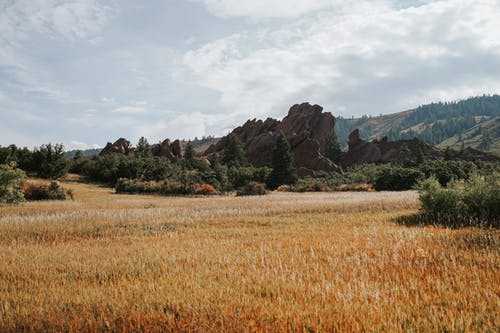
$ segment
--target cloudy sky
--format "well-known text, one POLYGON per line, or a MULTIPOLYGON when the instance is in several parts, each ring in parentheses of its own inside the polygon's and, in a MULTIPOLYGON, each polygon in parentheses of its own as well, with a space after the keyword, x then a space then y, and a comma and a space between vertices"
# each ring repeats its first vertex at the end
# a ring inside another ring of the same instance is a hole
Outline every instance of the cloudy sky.
POLYGON ((166 138, 191 138, 207 135, 221 135, 249 118, 283 117, 292 104, 305 101, 322 105, 326 111, 346 117, 402 111, 431 101, 454 100, 482 94, 500 93, 500 0, 454 0, 434 1, 400 0, 143 0, 0 0, 0 145, 14 144, 31 147, 50 142, 62 142, 67 149, 101 146, 122 136, 134 141, 145 135, 151 143, 166 138))

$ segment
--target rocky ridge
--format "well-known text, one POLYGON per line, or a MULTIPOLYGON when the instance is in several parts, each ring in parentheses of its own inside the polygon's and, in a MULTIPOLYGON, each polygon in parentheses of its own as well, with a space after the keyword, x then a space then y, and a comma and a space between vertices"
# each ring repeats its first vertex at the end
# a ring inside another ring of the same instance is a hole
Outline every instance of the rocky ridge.
MULTIPOLYGON (((281 121, 269 118, 264 121, 255 119, 249 120, 243 125, 230 132, 237 137, 244 145, 248 160, 253 166, 260 167, 266 165, 270 160, 273 146, 278 136, 282 133, 290 144, 300 176, 315 176, 324 171, 335 171, 340 172, 341 168, 332 162, 323 155, 327 138, 334 133, 335 119, 331 113, 323 111, 322 106, 304 103, 294 105, 290 108, 287 116, 281 121)), ((226 135, 218 143, 208 148, 205 154, 221 152, 227 139, 226 135)))

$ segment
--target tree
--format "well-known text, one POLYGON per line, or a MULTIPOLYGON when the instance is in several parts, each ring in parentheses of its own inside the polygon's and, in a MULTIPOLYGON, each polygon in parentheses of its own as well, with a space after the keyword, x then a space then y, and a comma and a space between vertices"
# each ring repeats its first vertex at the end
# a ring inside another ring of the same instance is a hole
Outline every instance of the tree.
POLYGON ((342 151, 340 147, 340 145, 337 138, 335 134, 331 134, 326 138, 325 147, 325 155, 328 159, 337 164, 340 162, 342 155, 342 151))
POLYGON ((194 148, 191 141, 188 141, 188 142, 185 149, 184 155, 184 159, 188 161, 190 161, 194 159, 195 153, 194 148))
POLYGON ((230 167, 235 166, 233 167, 238 167, 242 166, 246 164, 246 160, 243 145, 236 135, 232 134, 229 134, 226 140, 223 151, 223 164, 224 164, 230 167))
POLYGON ((267 184, 269 188, 274 189, 283 184, 294 184, 298 181, 298 177, 294 159, 291 150, 289 143, 283 135, 280 135, 275 143, 272 153, 271 164, 272 170, 267 180, 267 184))
POLYGON ((139 157, 151 157, 152 155, 152 150, 150 145, 145 137, 141 137, 138 142, 137 146, 135 150, 135 155, 139 157))
POLYGON ((15 168, 15 164, 7 164, 3 165, 0 165, 0 203, 19 203, 24 201, 24 197, 22 189, 22 185, 26 179, 26 175, 24 171, 20 169, 15 168))
POLYGON ((38 176, 42 178, 53 179, 58 179, 66 175, 68 170, 69 164, 64 155, 64 150, 62 144, 58 144, 52 145, 51 143, 43 145, 35 149, 33 153, 33 164, 36 172, 38 176))
POLYGON ((480 149, 484 151, 488 151, 493 143, 493 141, 491 138, 489 131, 483 131, 483 133, 481 141, 478 147, 480 149))

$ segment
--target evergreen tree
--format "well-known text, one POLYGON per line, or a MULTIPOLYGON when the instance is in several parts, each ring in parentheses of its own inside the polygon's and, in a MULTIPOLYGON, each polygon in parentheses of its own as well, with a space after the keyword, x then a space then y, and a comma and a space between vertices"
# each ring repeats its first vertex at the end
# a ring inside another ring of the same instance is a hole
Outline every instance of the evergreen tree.
POLYGON ((283 184, 295 184, 298 180, 297 170, 296 169, 294 160, 289 143, 283 135, 280 135, 275 143, 272 153, 271 166, 272 170, 267 180, 267 184, 269 188, 274 189, 283 184))
POLYGON ((195 154, 194 148, 192 143, 193 142, 189 141, 188 142, 185 149, 184 154, 184 158, 185 160, 190 161, 194 158, 195 154))
POLYGON ((139 157, 151 157, 152 155, 152 150, 150 145, 145 137, 141 137, 138 142, 137 146, 135 150, 135 155, 139 157))
POLYGON ((326 138, 325 147, 325 155, 328 159, 337 164, 339 163, 342 155, 342 151, 340 147, 340 145, 335 134, 332 134, 326 138))
POLYGON ((41 146, 33 151, 33 164, 36 172, 38 176, 42 178, 53 179, 57 179, 62 177, 66 175, 69 167, 69 164, 64 155, 64 149, 61 144, 57 144, 53 145, 50 143, 41 146))
POLYGON ((229 134, 226 140, 223 151, 223 158, 222 160, 224 164, 230 167, 235 166, 233 167, 238 167, 242 166, 246 164, 246 160, 243 145, 236 135, 232 134, 229 134))
POLYGON ((493 144, 493 140, 491 138, 489 131, 483 131, 483 133, 481 141, 478 147, 478 148, 482 150, 487 151, 490 149, 492 144, 493 144))

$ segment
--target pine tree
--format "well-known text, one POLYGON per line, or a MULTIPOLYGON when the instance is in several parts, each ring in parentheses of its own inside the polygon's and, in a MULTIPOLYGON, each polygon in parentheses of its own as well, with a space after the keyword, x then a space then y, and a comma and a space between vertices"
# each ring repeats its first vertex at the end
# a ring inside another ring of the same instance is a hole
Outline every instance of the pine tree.
POLYGON ((184 159, 188 161, 192 160, 194 158, 195 154, 194 148, 191 141, 188 141, 188 142, 185 149, 184 155, 184 159))
POLYGON ((141 137, 138 142, 137 146, 135 150, 135 154, 140 157, 148 157, 152 156, 152 150, 150 145, 145 137, 141 137))
POLYGON ((223 151, 223 164, 224 164, 230 167, 235 166, 233 167, 238 167, 242 166, 246 164, 246 160, 243 145, 236 135, 232 134, 229 134, 226 140, 223 151))
POLYGON ((298 177, 294 159, 291 150, 289 143, 283 135, 280 135, 275 143, 272 153, 271 165, 272 169, 271 173, 268 178, 267 182, 268 188, 274 189, 283 184, 294 184, 298 181, 298 177))
POLYGON ((338 142, 337 138, 335 134, 332 134, 326 138, 325 147, 325 156, 331 161, 337 164, 340 162, 342 151, 338 142))

